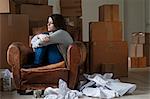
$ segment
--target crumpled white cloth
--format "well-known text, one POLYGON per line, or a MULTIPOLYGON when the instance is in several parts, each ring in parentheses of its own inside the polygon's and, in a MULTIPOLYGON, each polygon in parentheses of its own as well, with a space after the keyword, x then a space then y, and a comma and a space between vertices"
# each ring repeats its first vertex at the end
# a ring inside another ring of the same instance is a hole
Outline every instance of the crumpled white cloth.
POLYGON ((55 88, 49 87, 45 89, 44 94, 44 99, 78 99, 79 96, 80 98, 83 94, 80 92, 76 90, 72 90, 68 88, 66 82, 60 79, 59 82, 59 88, 55 88))
POLYGON ((107 73, 103 75, 99 74, 95 74, 91 75, 86 74, 84 75, 86 79, 90 80, 87 84, 83 85, 80 89, 84 95, 93 97, 106 98, 108 99, 116 97, 122 96, 127 93, 129 94, 130 92, 130 94, 133 93, 134 90, 135 92, 136 86, 137 85, 133 84, 120 82, 120 80, 116 79, 112 79, 113 74, 111 73, 107 73))

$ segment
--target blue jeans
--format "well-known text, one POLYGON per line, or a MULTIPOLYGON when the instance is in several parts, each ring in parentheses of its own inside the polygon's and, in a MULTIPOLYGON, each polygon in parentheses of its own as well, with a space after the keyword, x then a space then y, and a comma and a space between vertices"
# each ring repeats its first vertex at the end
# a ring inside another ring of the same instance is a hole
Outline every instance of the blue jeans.
POLYGON ((42 47, 37 48, 35 49, 34 64, 38 65, 47 64, 53 64, 57 63, 64 60, 63 59, 63 58, 61 54, 58 49, 56 44, 50 44, 50 45, 42 47))

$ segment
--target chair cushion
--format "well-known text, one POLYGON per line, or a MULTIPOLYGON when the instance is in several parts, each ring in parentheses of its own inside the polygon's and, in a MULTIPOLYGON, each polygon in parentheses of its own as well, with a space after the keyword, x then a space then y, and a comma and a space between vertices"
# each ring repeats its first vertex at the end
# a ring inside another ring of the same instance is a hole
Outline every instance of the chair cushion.
POLYGON ((66 67, 65 69, 65 62, 63 61, 56 64, 53 64, 41 67, 34 68, 24 69, 22 67, 21 71, 21 75, 22 83, 29 83, 27 84, 32 83, 57 83, 60 78, 61 80, 61 78, 65 80, 66 82, 68 79, 68 75, 69 71, 66 67))
POLYGON ((40 67, 33 68, 29 68, 27 69, 23 68, 22 67, 21 72, 32 72, 36 71, 36 72, 40 71, 41 72, 43 70, 49 70, 57 68, 65 68, 65 62, 64 61, 54 64, 52 64, 40 67))

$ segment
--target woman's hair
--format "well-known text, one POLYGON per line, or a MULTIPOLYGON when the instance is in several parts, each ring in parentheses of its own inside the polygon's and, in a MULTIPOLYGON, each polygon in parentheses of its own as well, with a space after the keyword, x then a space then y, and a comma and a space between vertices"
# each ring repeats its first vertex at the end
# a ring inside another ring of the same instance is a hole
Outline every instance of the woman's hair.
POLYGON ((64 17, 60 14, 53 14, 50 16, 48 16, 52 18, 53 22, 54 25, 56 29, 61 29, 66 30, 66 23, 64 17))

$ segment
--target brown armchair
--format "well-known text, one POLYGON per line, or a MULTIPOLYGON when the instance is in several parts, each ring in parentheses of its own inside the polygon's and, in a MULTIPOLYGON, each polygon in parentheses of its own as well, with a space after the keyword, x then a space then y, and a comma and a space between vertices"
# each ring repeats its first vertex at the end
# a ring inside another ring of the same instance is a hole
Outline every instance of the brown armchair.
POLYGON ((32 48, 28 47, 24 45, 20 42, 15 42, 11 44, 10 45, 7 51, 7 60, 9 64, 10 65, 12 66, 12 70, 15 84, 18 92, 23 92, 28 89, 44 89, 49 86, 56 87, 57 87, 59 78, 60 79, 62 79, 66 81, 69 87, 69 88, 74 89, 76 86, 78 82, 79 74, 79 70, 80 66, 82 66, 86 58, 86 49, 83 43, 81 42, 74 42, 73 44, 69 45, 67 52, 67 63, 63 62, 60 62, 56 64, 53 64, 35 68, 30 68, 28 69, 22 68, 22 65, 27 63, 30 58, 30 54, 33 53, 32 48))

